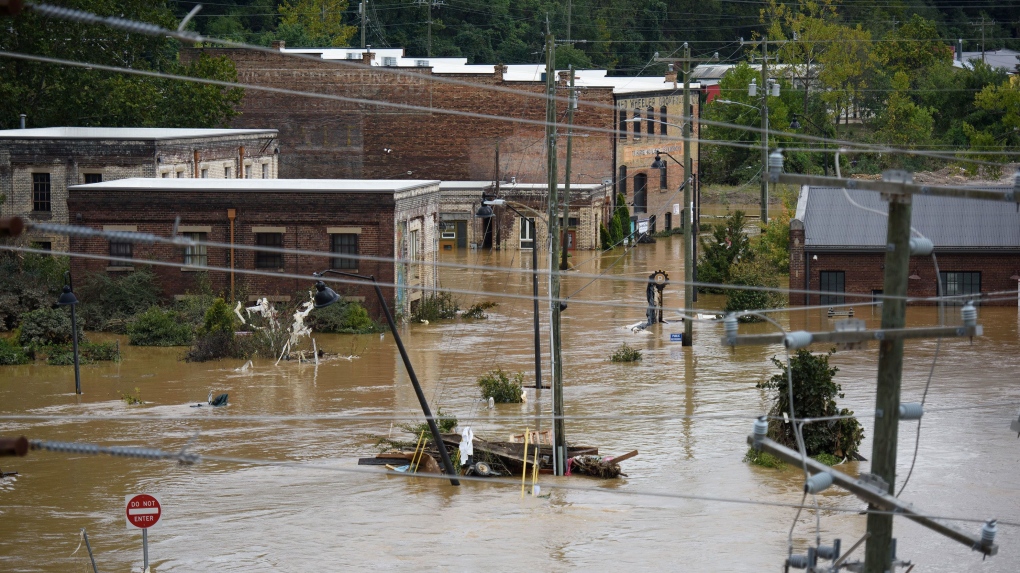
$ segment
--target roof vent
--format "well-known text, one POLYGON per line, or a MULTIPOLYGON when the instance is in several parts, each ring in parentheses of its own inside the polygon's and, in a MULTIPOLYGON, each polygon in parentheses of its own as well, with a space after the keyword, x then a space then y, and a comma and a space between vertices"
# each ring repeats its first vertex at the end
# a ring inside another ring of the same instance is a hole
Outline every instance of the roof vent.
POLYGON ((383 64, 384 66, 393 67, 397 66, 397 58, 395 57, 384 57, 383 60, 383 64))
POLYGON ((415 60, 415 65, 418 67, 429 67, 429 60, 425 59, 417 59, 419 60, 415 60))

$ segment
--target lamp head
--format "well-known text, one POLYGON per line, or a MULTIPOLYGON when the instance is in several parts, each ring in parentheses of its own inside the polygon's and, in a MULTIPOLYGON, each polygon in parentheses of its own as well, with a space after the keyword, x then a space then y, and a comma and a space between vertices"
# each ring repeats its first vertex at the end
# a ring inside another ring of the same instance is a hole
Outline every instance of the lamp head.
POLYGON ((330 305, 336 302, 340 299, 339 295, 325 284, 323 281, 319 281, 314 285, 317 291, 313 298, 314 308, 322 308, 330 305))
POLYGON ((76 305, 79 301, 73 293, 69 285, 64 285, 62 292, 58 299, 57 304, 63 306, 72 305, 76 305))
POLYGON ((650 167, 653 169, 663 169, 666 167, 666 163, 662 160, 659 152, 657 150, 655 158, 653 162, 650 167))
POLYGON ((492 208, 487 205, 483 202, 475 213, 476 217, 483 218, 483 219, 492 218, 494 215, 492 208))
POLYGON ((790 128, 793 129, 798 130, 802 128, 801 124, 798 119, 798 115, 794 114, 793 119, 790 124, 790 128))

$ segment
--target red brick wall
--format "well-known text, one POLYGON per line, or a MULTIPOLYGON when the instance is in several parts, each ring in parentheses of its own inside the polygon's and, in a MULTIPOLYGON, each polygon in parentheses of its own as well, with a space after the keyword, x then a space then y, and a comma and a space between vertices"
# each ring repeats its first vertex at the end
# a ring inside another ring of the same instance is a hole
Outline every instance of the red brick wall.
MULTIPOLYGON (((392 195, 375 193, 326 193, 196 192, 78 191, 71 191, 68 204, 72 219, 77 223, 99 229, 106 225, 136 225, 138 231, 167 236, 171 234, 175 217, 181 215, 181 225, 207 225, 213 227, 206 239, 215 242, 230 243, 227 209, 236 209, 235 244, 255 245, 255 236, 251 228, 258 226, 286 227, 283 247, 327 252, 331 249, 326 227, 361 227, 359 250, 362 255, 394 257, 394 201, 392 195)), ((312 288, 315 279, 298 279, 235 273, 236 295, 296 295, 312 288)), ((195 287, 196 273, 175 267, 153 266, 165 297, 186 293, 195 287)), ((146 260, 183 262, 183 248, 164 244, 144 245, 135 243, 133 255, 140 266, 146 260)), ((309 275, 329 267, 329 255, 318 256, 283 254, 284 272, 309 275)), ((358 273, 375 276, 380 283, 394 283, 394 267, 392 263, 361 261, 358 273)), ((372 287, 330 285, 340 293, 365 297, 365 302, 373 316, 380 316, 381 311, 372 287)), ((109 244, 106 239, 71 238, 71 251, 108 256, 109 244)), ((72 258, 72 270, 80 281, 86 273, 107 272, 108 261, 72 258)), ((209 271, 208 277, 214 290, 229 296, 229 272, 209 271)), ((208 266, 230 267, 229 249, 209 247, 208 266)), ((235 269, 255 270, 255 252, 235 249, 235 269)), ((394 299, 393 288, 383 288, 390 305, 394 299)))
MULTIPOLYGON (((233 127, 278 128, 281 142, 280 178, 377 178, 412 177, 418 179, 464 180, 492 180, 497 142, 500 156, 500 177, 516 177, 519 182, 545 182, 544 126, 483 119, 247 90, 233 127)), ((484 89, 496 85, 541 94, 545 88, 542 82, 501 82, 493 75, 458 75, 450 76, 478 84, 477 88, 446 84, 393 73, 385 68, 353 68, 343 62, 301 59, 286 55, 231 49, 205 49, 212 56, 226 55, 235 62, 240 82, 356 98, 544 121, 546 105, 539 99, 484 89)), ((613 175, 613 135, 594 133, 586 138, 574 138, 572 181, 596 184, 613 175)), ((575 125, 614 129, 614 110, 585 107, 586 102, 614 105, 611 88, 586 88, 580 96, 581 108, 575 116, 575 125)), ((430 74, 430 68, 414 68, 415 74, 430 74)), ((566 104, 560 103, 557 117, 562 117, 566 104)), ((561 166, 566 146, 560 144, 561 166)))

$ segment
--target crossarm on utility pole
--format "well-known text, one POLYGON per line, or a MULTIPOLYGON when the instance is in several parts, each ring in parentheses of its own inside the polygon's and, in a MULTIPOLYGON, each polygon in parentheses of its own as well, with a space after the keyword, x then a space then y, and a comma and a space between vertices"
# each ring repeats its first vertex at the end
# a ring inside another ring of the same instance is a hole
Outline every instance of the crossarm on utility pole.
MULTIPOLYGON (((810 343, 855 343, 871 341, 912 339, 919 338, 938 338, 983 336, 983 328, 980 324, 979 326, 900 328, 869 330, 850 330, 806 333, 811 336, 810 343)), ((722 343, 729 345, 756 345, 783 344, 786 339, 787 335, 783 333, 774 334, 740 335, 731 338, 723 338, 722 343)))
POLYGON ((1014 192, 993 191, 966 187, 931 186, 918 184, 883 181, 862 180, 833 177, 787 173, 769 173, 769 179, 776 182, 803 186, 854 189, 858 189, 895 195, 925 195, 975 199, 999 201, 1011 203, 1020 202, 1020 195, 1014 192))
POLYGON ((833 484, 847 490, 877 509, 899 514, 988 556, 995 556, 998 551, 998 544, 983 544, 980 535, 969 534, 953 526, 924 515, 915 509, 912 504, 907 503, 877 488, 863 480, 854 478, 810 458, 803 459, 799 453, 768 438, 764 438, 756 443, 753 435, 749 435, 747 441, 750 446, 775 456, 796 467, 806 467, 810 474, 829 473, 833 478, 833 484))

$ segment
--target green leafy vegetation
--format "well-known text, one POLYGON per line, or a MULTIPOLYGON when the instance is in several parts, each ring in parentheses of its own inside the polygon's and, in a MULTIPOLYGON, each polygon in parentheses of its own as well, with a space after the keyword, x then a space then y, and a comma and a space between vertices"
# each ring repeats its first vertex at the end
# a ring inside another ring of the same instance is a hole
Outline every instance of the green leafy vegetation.
POLYGON ((756 450, 750 447, 743 458, 743 462, 767 468, 778 469, 787 466, 781 459, 767 452, 756 450))
MULTIPOLYGON (((737 210, 728 217, 725 223, 714 227, 711 238, 701 238, 701 250, 698 265, 698 282, 724 284, 730 281, 730 270, 733 264, 749 256, 751 252, 750 243, 744 230, 747 223, 744 211, 737 210)), ((698 287, 702 292, 721 293, 726 291, 717 287, 698 287)))
POLYGON ((140 397, 140 391, 138 387, 134 387, 134 392, 130 392, 120 391, 120 397, 122 401, 129 405, 137 405, 144 404, 144 402, 140 397))
MULTIPOLYGON (((79 343, 79 364, 89 364, 101 361, 120 361, 119 345, 117 341, 103 342, 90 342, 82 339, 79 343)), ((65 366, 74 365, 73 344, 59 344, 41 348, 38 352, 46 355, 46 363, 55 366, 65 366)))
POLYGON ((833 455, 826 453, 821 453, 817 455, 811 457, 819 462, 829 466, 833 466, 839 464, 843 461, 842 458, 837 457, 833 455))
POLYGON ((9 340, 0 336, 0 366, 7 365, 17 365, 26 364, 31 361, 22 347, 15 341, 9 340))
MULTIPOLYGON (((19 336, 19 342, 24 348, 37 349, 45 346, 70 343, 72 339, 71 319, 69 309, 61 308, 40 308, 23 315, 21 324, 18 330, 19 336)), ((84 341, 84 334, 80 320, 78 326, 78 333, 79 341, 84 341)))
POLYGON ((447 292, 437 292, 423 296, 412 311, 410 319, 413 322, 430 322, 442 319, 446 319, 455 318, 459 309, 457 302, 453 299, 452 294, 447 292))
POLYGON ((523 388, 524 378, 523 373, 519 372, 510 377, 502 369, 498 368, 489 372, 478 379, 478 384, 481 389, 481 393, 484 399, 492 398, 497 403, 523 403, 523 388))
POLYGON ((235 330, 237 321, 231 309, 222 298, 217 298, 210 307, 206 310, 203 323, 191 347, 185 355, 185 360, 191 362, 200 362, 231 357, 239 358, 245 355, 236 343, 235 330))
POLYGON ((380 331, 380 326, 371 319, 366 309, 359 302, 341 300, 329 306, 312 310, 306 318, 305 323, 315 332, 360 334, 380 331))
POLYGON ((483 301, 472 306, 462 314, 462 318, 479 319, 487 319, 488 315, 484 311, 498 306, 498 303, 490 301, 483 301))
MULTIPOLYGON (((841 387, 833 378, 839 369, 829 366, 828 360, 833 351, 823 355, 814 355, 806 349, 800 349, 791 359, 794 407, 793 414, 795 418, 846 416, 830 422, 803 425, 803 439, 808 456, 828 454, 840 460, 844 457, 853 458, 857 455, 859 446, 864 436, 864 429, 849 409, 838 409, 835 399, 844 397, 841 387)), ((793 449, 798 449, 793 423, 786 423, 781 419, 784 413, 790 414, 788 379, 785 363, 773 356, 772 361, 780 371, 765 382, 760 382, 757 387, 773 392, 773 405, 769 412, 770 417, 768 435, 772 439, 793 449)))
POLYGON ((149 266, 142 266, 129 273, 118 273, 115 277, 105 273, 96 273, 88 275, 83 279, 80 287, 76 287, 76 294, 80 302, 78 309, 79 321, 84 320, 86 327, 91 330, 125 333, 128 323, 133 316, 159 304, 161 300, 161 290, 156 277, 149 266))
POLYGON ((642 353, 638 350, 631 347, 625 343, 624 343, 612 353, 610 357, 610 362, 634 362, 642 360, 642 353))
POLYGON ((621 244, 624 238, 628 236, 630 232, 630 215, 629 210, 626 204, 626 198, 621 194, 617 194, 614 209, 609 221, 608 227, 604 227, 605 233, 600 232, 600 238, 602 241, 602 249, 607 250, 621 244))
MULTIPOLYGON (((776 289, 780 287, 779 277, 775 270, 760 258, 749 258, 736 263, 730 268, 728 284, 736 286, 746 286, 763 287, 776 289)), ((739 289, 726 289, 726 303, 724 309, 728 312, 735 312, 760 309, 780 308, 786 306, 787 299, 784 293, 774 291, 739 289)), ((739 320, 743 322, 756 322, 764 320, 754 315, 740 315, 739 320)))
POLYGON ((20 256, 13 253, 1 253, 0 258, 0 331, 14 330, 21 321, 25 313, 39 309, 52 307, 61 293, 64 282, 64 273, 69 267, 68 257, 56 257, 27 253, 20 256))
POLYGON ((194 336, 194 329, 177 311, 167 310, 154 306, 139 315, 128 324, 127 331, 130 344, 140 346, 186 346, 190 344, 194 336))

